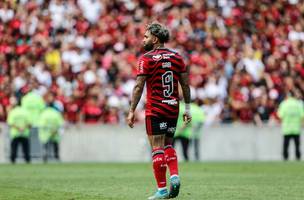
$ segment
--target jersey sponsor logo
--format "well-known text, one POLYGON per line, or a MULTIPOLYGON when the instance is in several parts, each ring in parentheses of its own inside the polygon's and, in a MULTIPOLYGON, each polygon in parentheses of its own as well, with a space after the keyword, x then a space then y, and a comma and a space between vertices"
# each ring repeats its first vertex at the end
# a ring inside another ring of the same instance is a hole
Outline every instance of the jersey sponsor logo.
POLYGON ((170 68, 171 66, 171 62, 163 62, 162 64, 162 68, 170 68))
POLYGON ((162 54, 163 59, 170 59, 170 57, 176 55, 173 53, 169 53, 167 54, 162 54))
POLYGON ((156 54, 158 55, 153 55, 152 58, 154 61, 158 61, 162 59, 162 55, 160 54, 156 54))
POLYGON ((142 61, 144 60, 140 61, 139 68, 139 72, 142 73, 144 72, 144 61, 142 61))
POLYGON ((162 122, 158 125, 160 126, 160 130, 163 130, 167 128, 167 122, 162 122))
POLYGON ((169 105, 176 105, 177 104, 177 100, 175 99, 171 99, 169 100, 162 100, 162 103, 165 103, 169 105))

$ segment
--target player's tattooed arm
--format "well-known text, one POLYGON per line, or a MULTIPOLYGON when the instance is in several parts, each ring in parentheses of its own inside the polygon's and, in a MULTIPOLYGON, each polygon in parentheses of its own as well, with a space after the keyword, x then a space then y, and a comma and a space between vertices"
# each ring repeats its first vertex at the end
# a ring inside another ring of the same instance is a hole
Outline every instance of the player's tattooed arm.
POLYGON ((186 104, 190 103, 191 97, 189 83, 189 76, 188 72, 185 72, 180 74, 180 78, 179 82, 180 82, 184 98, 184 100, 186 104))
POLYGON ((130 109, 130 111, 134 112, 140 99, 142 95, 143 90, 145 83, 147 77, 145 76, 137 76, 135 87, 134 86, 132 97, 130 109))
POLYGON ((188 124, 190 123, 192 118, 191 116, 190 109, 190 105, 191 97, 189 83, 189 73, 187 72, 180 74, 180 78, 179 82, 180 82, 183 93, 185 104, 185 111, 183 115, 183 121, 186 123, 184 124, 188 124))

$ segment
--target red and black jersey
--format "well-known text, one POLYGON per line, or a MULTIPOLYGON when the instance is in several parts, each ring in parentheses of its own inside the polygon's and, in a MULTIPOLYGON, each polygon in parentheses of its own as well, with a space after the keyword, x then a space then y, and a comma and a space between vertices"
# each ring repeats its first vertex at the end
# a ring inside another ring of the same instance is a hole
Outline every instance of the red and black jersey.
POLYGON ((179 111, 179 104, 178 83, 180 74, 186 72, 186 67, 182 58, 178 53, 172 50, 165 48, 160 48, 151 51, 143 55, 139 59, 137 74, 139 76, 147 75, 146 85, 147 89, 146 106, 146 116, 154 116, 162 118, 177 118, 179 111))

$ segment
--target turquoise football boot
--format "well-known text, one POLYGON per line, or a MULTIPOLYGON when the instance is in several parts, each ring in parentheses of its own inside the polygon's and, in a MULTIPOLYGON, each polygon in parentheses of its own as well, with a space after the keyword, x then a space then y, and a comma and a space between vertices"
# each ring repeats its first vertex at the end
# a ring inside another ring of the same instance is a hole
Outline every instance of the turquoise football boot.
POLYGON ((170 178, 170 187, 169 198, 174 198, 178 196, 180 188, 180 180, 179 176, 174 176, 170 178))
POLYGON ((163 199, 168 199, 169 195, 168 191, 166 190, 168 189, 161 189, 163 190, 158 190, 154 195, 148 198, 148 200, 152 200, 163 199))

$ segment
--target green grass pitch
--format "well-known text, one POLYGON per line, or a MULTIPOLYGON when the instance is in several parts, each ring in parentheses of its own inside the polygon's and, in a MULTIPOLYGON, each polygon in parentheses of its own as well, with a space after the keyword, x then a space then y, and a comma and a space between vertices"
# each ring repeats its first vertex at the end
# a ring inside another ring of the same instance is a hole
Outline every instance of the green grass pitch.
MULTIPOLYGON (((125 164, 114 163, 110 164, 102 163, 82 163, 80 164, 72 163, 70 164, 34 164, 0 165, 0 200, 138 200, 143 200, 155 192, 155 184, 151 169, 151 163, 125 164)), ((304 200, 304 162, 207 162, 205 163, 180 163, 181 186, 180 196, 176 199, 183 200, 304 200)))

